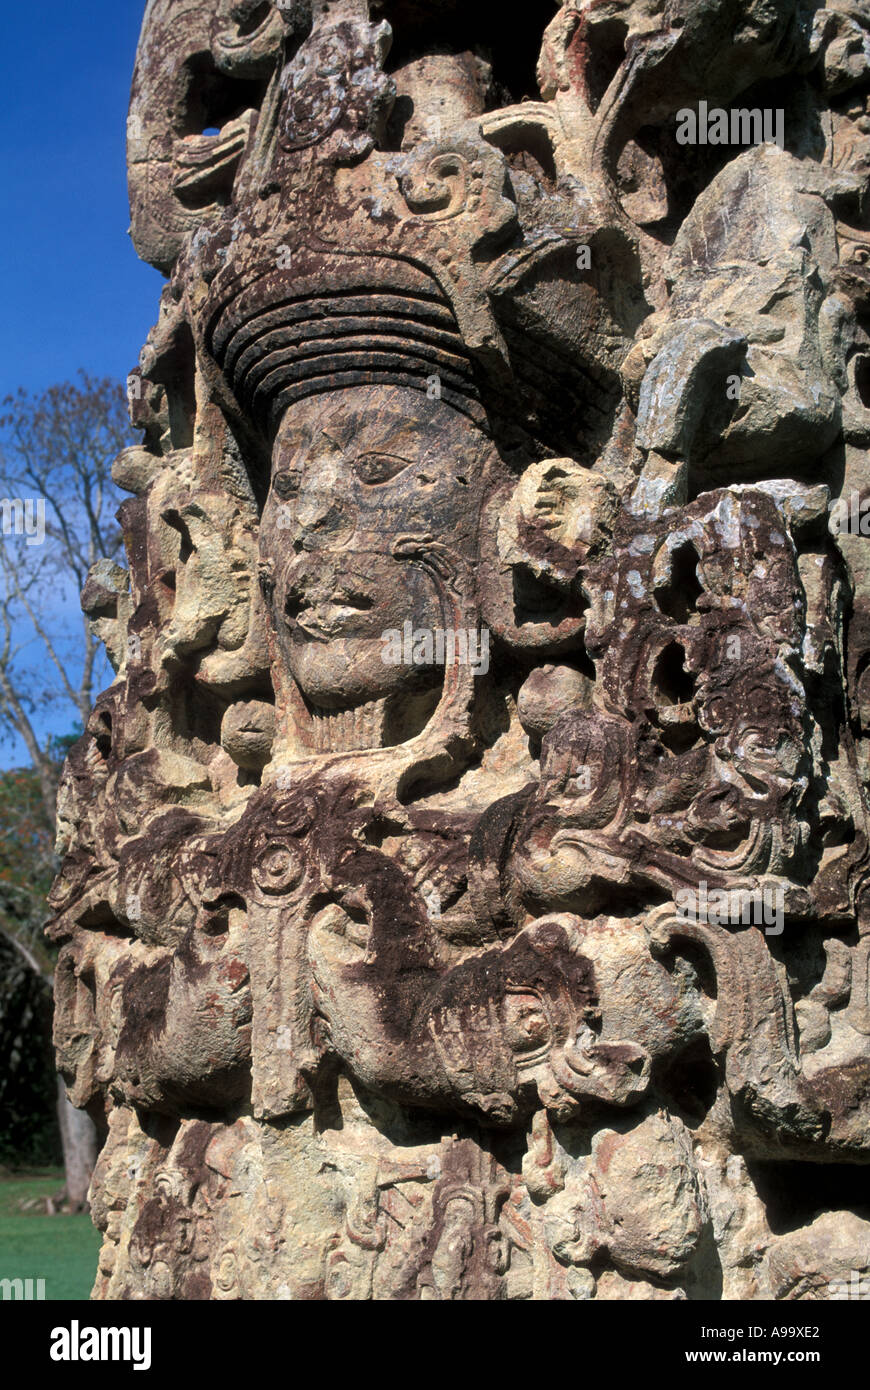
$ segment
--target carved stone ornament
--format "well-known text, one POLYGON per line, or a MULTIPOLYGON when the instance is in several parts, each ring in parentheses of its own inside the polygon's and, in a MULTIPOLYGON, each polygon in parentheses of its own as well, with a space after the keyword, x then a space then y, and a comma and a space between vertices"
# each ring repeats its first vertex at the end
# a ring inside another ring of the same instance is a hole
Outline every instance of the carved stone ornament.
POLYGON ((104 1240, 94 1296, 109 1299, 605 1300, 826 1298, 870 1264, 870 1226, 857 1209, 870 1161, 870 230, 870 11, 865 0, 572 0, 530 4, 508 24, 497 7, 437 0, 148 0, 128 125, 132 235, 139 254, 168 277, 157 320, 129 382, 132 419, 144 440, 117 459, 130 587, 93 575, 83 600, 118 669, 63 773, 52 939, 60 944, 55 1044, 73 1101, 96 1116, 105 1136, 91 1195, 104 1240))

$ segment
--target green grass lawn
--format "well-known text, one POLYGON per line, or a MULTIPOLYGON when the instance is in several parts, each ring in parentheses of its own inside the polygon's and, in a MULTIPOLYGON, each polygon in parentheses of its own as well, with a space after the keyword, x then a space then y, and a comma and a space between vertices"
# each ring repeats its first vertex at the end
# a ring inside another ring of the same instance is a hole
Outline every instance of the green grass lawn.
POLYGON ((21 1211, 19 1201, 35 1197, 54 1197, 63 1186, 62 1170, 49 1170, 42 1176, 0 1178, 0 1278, 45 1279, 45 1300, 88 1300, 95 1277, 101 1238, 88 1215, 46 1215, 44 1209, 21 1211))

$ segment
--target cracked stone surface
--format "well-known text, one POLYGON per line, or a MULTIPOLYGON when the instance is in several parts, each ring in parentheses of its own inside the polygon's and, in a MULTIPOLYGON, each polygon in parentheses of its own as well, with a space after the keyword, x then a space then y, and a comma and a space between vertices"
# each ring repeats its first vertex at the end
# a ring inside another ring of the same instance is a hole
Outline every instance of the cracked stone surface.
POLYGON ((56 1046, 73 1102, 93 1113, 103 1136, 91 1204, 104 1238, 94 1296, 107 1299, 617 1300, 851 1298, 870 1268, 870 858, 867 799, 870 680, 870 18, 865 0, 575 0, 531 5, 509 26, 495 6, 424 0, 148 0, 134 76, 127 136, 133 243, 168 281, 128 392, 142 441, 115 462, 130 574, 100 563, 82 601, 117 670, 63 772, 51 936, 58 944, 56 1046), (681 143, 686 114, 781 120, 778 143, 681 143))

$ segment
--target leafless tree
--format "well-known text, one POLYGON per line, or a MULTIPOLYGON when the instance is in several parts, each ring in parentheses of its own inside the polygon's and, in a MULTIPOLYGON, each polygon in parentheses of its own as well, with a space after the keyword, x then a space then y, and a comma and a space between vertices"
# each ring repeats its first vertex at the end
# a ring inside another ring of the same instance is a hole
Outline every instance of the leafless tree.
MULTIPOLYGON (((79 607, 78 598, 93 563, 119 559, 123 543, 115 515, 121 496, 111 480, 111 462, 131 440, 124 390, 118 383, 81 374, 78 383, 63 383, 35 396, 22 390, 4 400, 0 426, 0 731, 0 738, 17 735, 23 743, 37 778, 47 826, 54 830, 59 761, 55 738, 40 734, 50 713, 55 735, 69 733, 77 722, 84 730, 96 693, 111 676, 99 643, 79 607)), ((88 1116, 72 1107, 59 1080, 58 1117, 64 1152, 68 1201, 74 1206, 83 1204, 96 1152, 96 1133, 88 1116)), ((13 914, 0 910, 0 931, 49 991, 52 987, 52 965, 40 937, 46 909, 40 900, 25 904, 22 897, 13 914)), ((27 884, 7 890, 27 895, 27 884)))
POLYGON ((121 496, 111 479, 111 462, 131 440, 124 390, 118 383, 81 374, 79 383, 63 383, 35 396, 22 390, 4 400, 0 462, 0 573, 0 729, 19 736, 40 779, 47 815, 54 824, 58 762, 48 742, 37 733, 35 715, 49 706, 58 712, 58 732, 67 732, 74 720, 84 728, 99 684, 109 675, 99 645, 77 603, 91 566, 100 559, 116 560, 122 551, 122 539, 115 515, 121 496))

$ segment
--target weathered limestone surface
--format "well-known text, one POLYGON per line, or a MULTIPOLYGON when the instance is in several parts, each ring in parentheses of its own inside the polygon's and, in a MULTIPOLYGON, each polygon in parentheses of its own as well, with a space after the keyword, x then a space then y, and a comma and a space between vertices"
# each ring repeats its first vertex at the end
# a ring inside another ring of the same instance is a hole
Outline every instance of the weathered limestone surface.
POLYGON ((870 1267, 870 895, 867 792, 870 719, 870 401, 870 11, 865 0, 571 0, 530 4, 508 24, 499 6, 439 0, 148 0, 128 127, 133 242, 168 282, 129 391, 143 441, 116 461, 130 573, 97 566, 82 599, 118 670, 64 771, 52 937, 60 943, 56 1048, 75 1103, 97 1115, 106 1136, 93 1186, 93 1215, 105 1234, 95 1297, 147 1299, 824 1299, 870 1267), (781 111, 781 143, 680 143, 678 113, 781 111))

